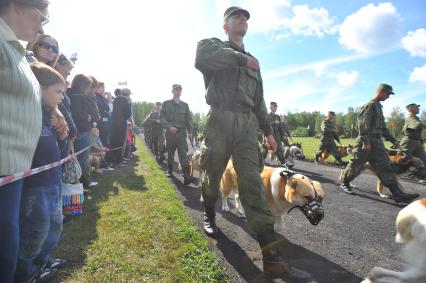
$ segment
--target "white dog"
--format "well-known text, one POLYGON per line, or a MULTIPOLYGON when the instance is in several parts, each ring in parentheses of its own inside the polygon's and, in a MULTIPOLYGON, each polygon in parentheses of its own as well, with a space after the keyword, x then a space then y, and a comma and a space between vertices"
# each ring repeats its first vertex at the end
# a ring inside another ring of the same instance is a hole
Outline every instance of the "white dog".
POLYGON ((295 163, 295 159, 301 159, 301 160, 305 159, 305 156, 303 152, 303 149, 300 148, 295 145, 291 145, 290 147, 285 146, 284 149, 284 156, 288 167, 290 168, 294 167, 295 163))
POLYGON ((405 270, 400 272, 386 269, 379 267, 374 267, 369 273, 367 277, 362 283, 426 283, 426 198, 413 202, 399 212, 396 221, 396 230, 397 228, 396 242, 405 244, 402 250, 402 256, 405 261, 405 270))

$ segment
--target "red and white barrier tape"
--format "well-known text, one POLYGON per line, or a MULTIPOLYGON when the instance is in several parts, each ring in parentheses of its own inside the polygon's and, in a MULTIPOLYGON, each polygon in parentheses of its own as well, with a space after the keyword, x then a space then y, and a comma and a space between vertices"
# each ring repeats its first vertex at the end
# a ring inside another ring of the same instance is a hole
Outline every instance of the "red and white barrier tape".
MULTIPOLYGON (((89 146, 85 148, 68 156, 61 160, 53 163, 42 166, 32 169, 26 170, 26 171, 7 176, 0 178, 0 187, 2 186, 13 182, 27 177, 50 169, 59 166, 73 158, 77 157, 79 155, 86 150, 90 148, 90 146, 89 146)), ((118 147, 116 148, 111 149, 108 151, 113 151, 124 147, 118 147)))

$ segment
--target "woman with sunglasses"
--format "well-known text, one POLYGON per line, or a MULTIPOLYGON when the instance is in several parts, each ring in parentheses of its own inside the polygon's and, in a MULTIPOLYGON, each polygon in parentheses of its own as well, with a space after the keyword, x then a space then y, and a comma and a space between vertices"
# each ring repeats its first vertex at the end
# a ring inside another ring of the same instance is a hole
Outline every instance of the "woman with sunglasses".
MULTIPOLYGON (((41 99, 41 92, 39 83, 33 74, 25 58, 25 50, 18 40, 29 42, 33 41, 37 34, 44 32, 42 26, 47 19, 49 0, 0 0, 0 6, 0 150, 0 178, 30 169, 32 160, 41 131, 42 120, 41 99)), ((19 243, 19 212, 23 181, 22 179, 0 187, 0 282, 10 283, 14 281, 19 243)))
POLYGON ((59 58, 59 50, 58 43, 56 39, 49 35, 43 34, 39 34, 34 41, 30 42, 27 46, 27 50, 33 52, 34 56, 37 60, 50 66, 51 67, 55 66, 59 58))

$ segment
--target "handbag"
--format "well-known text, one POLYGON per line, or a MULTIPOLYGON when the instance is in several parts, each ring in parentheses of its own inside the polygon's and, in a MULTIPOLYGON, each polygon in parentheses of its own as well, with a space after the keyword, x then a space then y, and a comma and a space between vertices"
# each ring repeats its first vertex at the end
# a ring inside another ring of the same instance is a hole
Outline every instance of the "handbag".
MULTIPOLYGON (((74 184, 79 183, 79 180, 82 174, 82 170, 77 158, 78 157, 74 157, 69 160, 63 164, 62 181, 63 183, 68 184, 74 184)), ((69 154, 73 154, 74 152, 74 146, 71 140, 69 140, 69 151, 68 149, 69 154)))

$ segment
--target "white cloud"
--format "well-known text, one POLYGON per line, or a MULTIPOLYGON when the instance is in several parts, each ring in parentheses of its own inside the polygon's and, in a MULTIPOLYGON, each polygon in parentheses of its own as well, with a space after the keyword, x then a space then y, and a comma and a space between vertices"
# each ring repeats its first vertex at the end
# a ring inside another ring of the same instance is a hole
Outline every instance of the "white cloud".
POLYGON ((338 85, 344 87, 349 87, 355 84, 358 80, 359 72, 357 71, 345 72, 347 71, 343 71, 336 74, 333 74, 332 77, 336 78, 338 85))
POLYGON ((347 17, 340 26, 339 31, 340 37, 339 42, 348 48, 361 53, 370 53, 383 51, 392 47, 398 43, 400 36, 400 18, 396 11, 396 10, 392 3, 381 3, 376 6, 371 3, 363 7, 353 14, 347 17))
POLYGON ((242 7, 248 10, 251 15, 249 26, 251 32, 272 33, 275 40, 284 39, 292 34, 296 35, 313 36, 323 37, 326 34, 331 34, 336 33, 337 29, 332 18, 330 17, 328 12, 324 7, 318 8, 311 8, 307 5, 298 5, 291 7, 290 0, 272 0, 268 1, 248 0, 231 1, 229 0, 221 0, 217 6, 218 10, 223 12, 227 7, 234 5, 242 7))
POLYGON ((333 20, 329 16, 328 12, 324 7, 318 8, 314 8, 310 9, 308 5, 300 5, 292 7, 292 10, 295 16, 288 21, 288 26, 294 34, 301 34, 306 36, 315 35, 321 38, 325 34, 331 34, 336 32, 336 28, 333 24, 333 20))
POLYGON ((426 83, 426 64, 421 67, 416 67, 411 73, 409 78, 409 82, 412 83, 417 82, 421 82, 426 83))
POLYGON ((407 35, 403 37, 401 41, 403 46, 410 54, 412 56, 426 57, 426 29, 422 28, 420 29, 415 30, 417 31, 409 31, 407 35))

